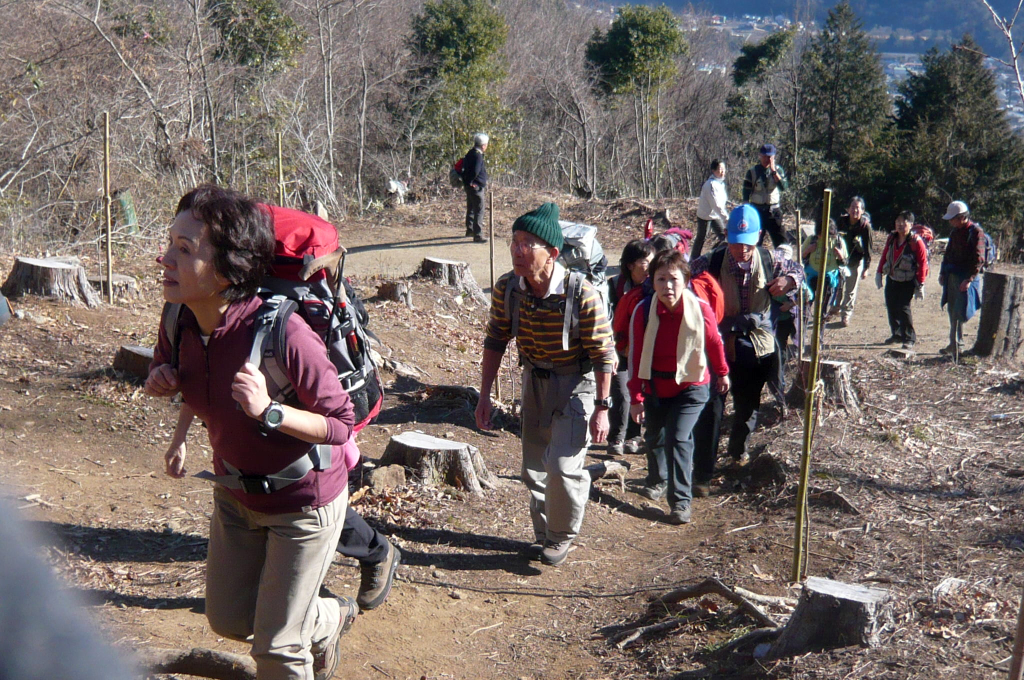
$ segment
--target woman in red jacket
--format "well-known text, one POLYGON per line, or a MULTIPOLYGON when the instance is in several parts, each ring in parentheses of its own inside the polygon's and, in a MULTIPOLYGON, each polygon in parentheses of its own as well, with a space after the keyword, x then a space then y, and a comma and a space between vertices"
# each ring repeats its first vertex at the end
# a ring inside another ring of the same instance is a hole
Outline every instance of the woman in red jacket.
POLYGON ((145 390, 151 396, 170 397, 180 391, 185 401, 165 463, 169 476, 184 477, 185 436, 194 414, 206 424, 212 450, 215 483, 206 572, 206 615, 215 634, 241 641, 251 639, 258 680, 321 680, 332 676, 339 660, 340 638, 359 612, 353 599, 318 595, 340 537, 347 504, 347 472, 341 450, 354 424, 353 407, 318 336, 296 313, 288 319, 285 367, 296 397, 284 405, 270 400, 264 375, 248 361, 253 341, 253 320, 262 303, 256 292, 273 259, 275 239, 271 215, 256 202, 236 192, 205 184, 181 198, 162 260, 164 300, 183 305, 174 344, 162 326, 145 390), (332 446, 334 466, 318 456, 320 443, 332 446))
POLYGON ((689 267, 681 253, 671 250, 658 253, 649 267, 655 295, 636 306, 631 320, 629 380, 628 387, 631 399, 630 415, 637 422, 645 422, 648 452, 656 452, 659 435, 663 435, 665 444, 661 460, 648 460, 649 482, 653 479, 667 479, 667 498, 670 508, 669 522, 673 524, 689 523, 691 517, 693 449, 693 428, 709 396, 710 374, 708 368, 709 361, 716 377, 714 387, 721 394, 729 389, 728 368, 715 314, 708 305, 688 289, 689 267))
POLYGON ((924 299, 924 283, 928 274, 928 253, 924 241, 911 231, 915 218, 913 212, 905 211, 897 218, 895 231, 888 237, 881 255, 876 275, 876 287, 881 288, 885 276, 885 301, 891 333, 885 344, 901 342, 904 349, 914 348, 916 339, 911 310, 912 298, 924 299))

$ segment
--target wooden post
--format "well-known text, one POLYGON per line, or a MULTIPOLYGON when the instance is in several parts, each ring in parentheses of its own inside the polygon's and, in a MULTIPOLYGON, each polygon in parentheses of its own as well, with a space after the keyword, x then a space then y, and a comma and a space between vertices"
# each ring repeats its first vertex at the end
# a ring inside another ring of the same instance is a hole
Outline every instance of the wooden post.
POLYGON ((791 575, 791 581, 800 582, 807 571, 804 557, 805 541, 805 526, 807 522, 807 504, 810 460, 815 418, 814 410, 815 398, 818 391, 818 376, 820 357, 820 341, 822 321, 827 255, 831 247, 829 223, 832 197, 832 190, 826 188, 823 195, 821 241, 822 263, 812 263, 818 270, 818 275, 815 296, 810 366, 805 387, 804 426, 801 466, 797 498, 793 569, 791 575))
POLYGON ((1012 651, 1011 664, 1008 678, 1011 680, 1021 680, 1024 667, 1024 594, 1022 595, 1021 603, 1019 608, 1016 631, 1012 651))
POLYGON ((976 356, 1015 360, 1024 342, 1024 324, 1022 324, 1019 308, 1024 296, 1024 277, 985 271, 983 282, 983 301, 977 336, 972 352, 976 356))
MULTIPOLYGON (((104 162, 103 185, 106 229, 106 278, 109 283, 113 281, 112 246, 112 197, 110 191, 110 139, 109 112, 104 112, 104 162)), ((108 284, 107 302, 112 305, 114 301, 113 286, 108 284)))
POLYGON ((495 265, 494 242, 493 200, 493 191, 489 189, 487 201, 488 205, 489 231, 490 272, 490 285, 492 293, 495 283, 495 265))
POLYGON ((285 207, 285 190, 283 164, 283 133, 277 132, 277 159, 278 181, 278 206, 285 207))
MULTIPOLYGON (((802 282, 798 288, 798 307, 799 311, 798 340, 798 355, 799 363, 802 364, 804 357, 804 328, 805 324, 804 311, 804 287, 802 282)), ((796 263, 802 266, 802 237, 801 212, 798 208, 796 211, 797 231, 797 251, 794 259, 796 263)))

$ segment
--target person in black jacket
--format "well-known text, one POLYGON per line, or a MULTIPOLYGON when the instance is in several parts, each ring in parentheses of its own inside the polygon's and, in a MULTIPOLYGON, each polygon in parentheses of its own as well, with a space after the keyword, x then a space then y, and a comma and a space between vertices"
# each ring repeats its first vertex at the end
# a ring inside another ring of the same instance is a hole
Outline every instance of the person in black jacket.
POLYGON ((467 198, 466 221, 466 236, 472 236, 475 243, 483 243, 487 241, 483 234, 483 223, 485 207, 485 188, 487 184, 487 175, 484 155, 489 143, 489 136, 484 133, 476 133, 474 137, 474 147, 468 151, 463 160, 462 177, 467 198))
POLYGON ((841 326, 848 326, 854 310, 859 282, 867 277, 871 263, 871 252, 872 248, 871 233, 872 229, 870 217, 866 212, 864 199, 856 195, 851 201, 847 214, 839 219, 839 232, 845 242, 849 256, 847 264, 851 274, 845 279, 838 306, 841 326))

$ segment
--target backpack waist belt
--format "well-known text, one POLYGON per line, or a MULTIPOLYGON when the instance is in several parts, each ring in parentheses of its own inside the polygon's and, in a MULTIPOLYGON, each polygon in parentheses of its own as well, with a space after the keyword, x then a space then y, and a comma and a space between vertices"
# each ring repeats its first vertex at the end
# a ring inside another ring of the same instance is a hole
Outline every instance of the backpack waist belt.
POLYGON ((320 444, 313 447, 309 452, 276 473, 269 475, 246 475, 226 461, 222 462, 229 475, 216 475, 208 471, 203 471, 195 475, 195 477, 222 485, 229 489, 240 490, 248 494, 269 494, 282 489, 302 479, 312 470, 324 471, 331 467, 332 445, 320 444))
POLYGON ((673 371, 662 371, 651 369, 651 378, 670 379, 675 380, 677 374, 673 371))
POLYGON ((521 363, 532 371, 534 375, 543 379, 547 379, 554 375, 564 375, 585 374, 593 371, 593 366, 590 360, 586 359, 576 364, 556 366, 547 362, 539 363, 535 363, 529 360, 526 356, 521 354, 520 357, 521 363))

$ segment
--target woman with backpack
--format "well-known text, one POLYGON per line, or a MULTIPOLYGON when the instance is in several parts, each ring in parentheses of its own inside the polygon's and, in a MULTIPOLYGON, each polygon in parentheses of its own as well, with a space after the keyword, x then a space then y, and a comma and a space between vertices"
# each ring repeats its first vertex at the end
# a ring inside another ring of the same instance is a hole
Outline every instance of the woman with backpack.
POLYGON ((650 266, 650 276, 655 293, 634 308, 630 326, 630 373, 628 385, 631 400, 630 415, 635 422, 646 424, 646 440, 649 451, 655 449, 660 435, 664 439, 668 503, 671 510, 667 522, 678 525, 690 522, 691 512, 694 438, 693 429, 709 397, 711 375, 708 369, 709 360, 715 376, 714 390, 724 394, 729 388, 728 368, 716 317, 711 307, 688 289, 689 268, 684 255, 673 249, 657 253, 650 266))
POLYGON ((915 220, 913 212, 903 211, 897 218, 894 231, 888 238, 883 248, 875 278, 877 288, 881 289, 885 277, 885 288, 884 295, 891 335, 884 341, 887 345, 902 342, 903 349, 912 349, 917 341, 911 311, 912 298, 924 299, 924 283, 928 274, 928 252, 924 240, 912 231, 915 220))
POLYGON ((817 276, 824 270, 826 278, 822 301, 825 306, 825 317, 834 316, 838 311, 838 293, 842 288, 849 271, 846 266, 849 257, 845 241, 840 237, 835 220, 829 218, 829 251, 824 253, 824 241, 821 237, 821 226, 820 219, 816 224, 816 233, 804 245, 801 255, 803 259, 808 285, 812 290, 817 291, 817 276))
POLYGON ((332 676, 340 658, 340 638, 360 611, 352 598, 321 597, 319 593, 341 533, 347 505, 347 472, 341 447, 349 438, 354 423, 353 406, 325 352, 321 338, 296 314, 287 321, 285 369, 297 397, 285 406, 270 399, 265 376, 249 360, 253 344, 253 320, 262 303, 256 291, 273 260, 275 237, 270 212, 236 191, 204 184, 180 199, 162 262, 164 300, 184 305, 172 339, 162 324, 145 391, 152 396, 170 397, 180 391, 185 401, 166 461, 169 476, 184 476, 184 435, 194 414, 206 424, 213 454, 215 481, 206 574, 206 615, 215 634, 243 642, 250 637, 259 680, 322 680, 332 676), (325 463, 327 448, 335 464, 325 463))
MULTIPOLYGON (((628 446, 630 454, 639 451, 639 426, 632 422, 629 416, 629 396, 627 388, 628 372, 628 360, 624 353, 617 351, 618 367, 612 383, 611 395, 613 403, 610 414, 610 428, 608 438, 608 451, 616 455, 621 455, 628 446)), ((630 290, 642 286, 648 275, 648 267, 656 250, 649 240, 635 239, 625 245, 620 260, 620 272, 609 283, 609 305, 614 328, 614 313, 618 303, 630 290)), ((623 344, 616 341, 617 348, 623 344)))

